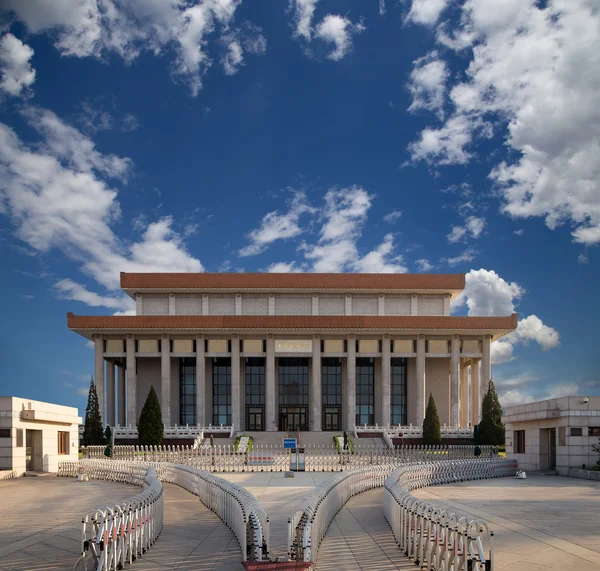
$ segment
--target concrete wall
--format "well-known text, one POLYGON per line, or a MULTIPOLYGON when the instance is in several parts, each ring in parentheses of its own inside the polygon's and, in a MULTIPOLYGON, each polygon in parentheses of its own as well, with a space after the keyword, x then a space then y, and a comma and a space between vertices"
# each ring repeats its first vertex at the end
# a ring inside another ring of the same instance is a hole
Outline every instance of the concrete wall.
POLYGON ((425 367, 426 381, 425 402, 427 406, 429 398, 429 393, 433 394, 438 412, 441 425, 450 424, 450 358, 430 358, 426 359, 425 367))
POLYGON ((76 408, 15 397, 0 397, 0 428, 10 430, 10 438, 0 438, 0 470, 16 470, 17 475, 22 475, 26 468, 26 456, 27 430, 32 431, 32 470, 56 472, 60 461, 76 461, 78 457, 78 427, 82 420, 76 408), (68 454, 58 454, 58 432, 69 432, 68 454), (17 446, 18 436, 16 431, 22 431, 22 446, 17 446))

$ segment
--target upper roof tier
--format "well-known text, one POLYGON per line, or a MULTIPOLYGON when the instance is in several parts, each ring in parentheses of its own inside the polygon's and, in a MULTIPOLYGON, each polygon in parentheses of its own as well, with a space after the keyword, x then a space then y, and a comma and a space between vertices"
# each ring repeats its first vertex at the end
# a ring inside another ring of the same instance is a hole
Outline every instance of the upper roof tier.
POLYGON ((365 291, 414 293, 421 292, 450 294, 453 298, 465 288, 465 274, 393 274, 313 273, 134 273, 120 272, 121 288, 133 297, 136 292, 161 291, 206 291, 223 290, 240 291, 331 291, 350 292, 365 291))

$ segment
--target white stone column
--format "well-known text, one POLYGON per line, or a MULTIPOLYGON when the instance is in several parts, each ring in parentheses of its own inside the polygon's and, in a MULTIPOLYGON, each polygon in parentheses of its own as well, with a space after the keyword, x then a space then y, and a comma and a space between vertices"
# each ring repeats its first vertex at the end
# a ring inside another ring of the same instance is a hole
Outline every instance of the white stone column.
POLYGON ((379 294, 378 299, 378 315, 381 316, 385 315, 385 294, 379 294))
POLYGON ((241 416, 240 405, 241 401, 240 396, 240 341, 238 335, 233 335, 231 341, 231 384, 232 422, 235 430, 240 430, 241 426, 241 416))
POLYGON ((168 301, 169 309, 169 315, 176 315, 176 301, 175 294, 170 292, 169 297, 169 303, 168 301))
POLYGON ((450 314, 450 307, 451 295, 447 293, 444 297, 444 308, 443 315, 445 316, 449 316, 450 314))
POLYGON ((163 334, 161 340, 161 397, 160 401, 162 414, 163 423, 165 427, 171 427, 171 373, 170 350, 170 340, 168 335, 163 334))
POLYGON ((352 315, 353 308, 352 307, 352 295, 350 294, 346 294, 345 299, 345 315, 352 315))
POLYGON ((425 335, 418 335, 417 340, 416 373, 416 423, 419 427, 422 425, 425 415, 425 401, 426 397, 425 392, 425 335))
POLYGON ((479 423, 480 419, 481 408, 480 375, 480 360, 470 362, 471 363, 471 425, 473 426, 479 423))
POLYGON ((115 425, 116 421, 115 416, 115 363, 107 359, 106 364, 106 421, 111 427, 115 425))
POLYGON ((483 339, 482 346, 481 376, 480 385, 480 397, 482 400, 488 390, 489 382, 491 378, 491 335, 485 335, 483 339))
POLYGON ((242 295, 241 293, 237 293, 235 297, 235 315, 242 315, 242 295))
POLYGON ((346 431, 353 431, 356 421, 356 341, 354 335, 349 335, 347 341, 347 364, 346 368, 347 378, 346 388, 347 392, 346 431))
POLYGON ((319 335, 314 335, 312 343, 312 374, 310 390, 310 402, 311 404, 310 411, 311 431, 322 431, 322 381, 321 374, 322 370, 321 363, 321 341, 319 335))
POLYGON ((450 379, 451 383, 451 409, 450 422, 451 426, 457 426, 460 421, 460 337, 457 335, 453 335, 451 342, 451 359, 450 363, 451 371, 450 379))
POLYGON ((469 420, 469 367, 467 363, 463 362, 460 372, 461 376, 460 381, 460 427, 467 427, 469 420))
POLYGON ((276 389, 275 374, 275 340, 272 334, 269 334, 266 341, 265 385, 265 431, 278 431, 278 426, 275 408, 275 393, 276 389))
POLYGON ((136 308, 136 315, 141 316, 139 315, 143 315, 143 300, 142 295, 141 293, 137 293, 135 294, 136 308))
POLYGON ((411 315, 418 315, 418 299, 416 294, 412 294, 411 297, 411 315))
POLYGON ((138 417, 137 412, 137 389, 136 368, 135 345, 135 340, 133 334, 128 334, 126 341, 127 384, 127 416, 126 420, 127 426, 137 426, 138 417))
POLYGON ((202 298, 202 315, 209 315, 209 302, 208 293, 203 293, 202 298))
POLYGON ((319 315, 319 295, 316 293, 314 293, 312 299, 312 305, 311 309, 312 311, 312 315, 319 315))
POLYGON ((272 293, 270 293, 268 299, 268 315, 275 315, 276 313, 276 304, 275 295, 272 293))
POLYGON ((381 400, 382 422, 384 426, 390 425, 391 396, 390 392, 391 382, 391 360, 390 339, 388 334, 384 334, 382 342, 382 389, 381 400))
POLYGON ((127 414, 126 401, 126 393, 125 372, 126 370, 124 366, 119 365, 117 368, 118 404, 118 424, 121 426, 126 426, 126 418, 127 414))
POLYGON ((94 378, 98 400, 101 419, 103 424, 104 424, 106 418, 105 413, 104 372, 104 342, 101 335, 94 335, 95 357, 94 378))
POLYGON ((198 426, 203 427, 207 424, 205 417, 205 389, 206 377, 205 348, 204 338, 201 334, 196 337, 196 421, 198 426))

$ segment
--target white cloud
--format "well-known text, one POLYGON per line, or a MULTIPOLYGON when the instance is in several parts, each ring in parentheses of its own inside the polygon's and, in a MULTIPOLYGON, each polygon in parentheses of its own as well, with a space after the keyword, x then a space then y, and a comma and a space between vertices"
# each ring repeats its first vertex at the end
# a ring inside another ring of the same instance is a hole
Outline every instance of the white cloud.
POLYGON ((459 242, 467 235, 474 239, 479 238, 485 226, 486 222, 484 218, 473 216, 468 216, 465 220, 465 226, 453 226, 451 231, 447 236, 448 242, 453 243, 459 242))
POLYGON ((522 236, 524 235, 524 231, 523 229, 520 229, 513 231, 513 233, 518 236, 522 236))
POLYGON ((293 262, 289 263, 283 262, 279 262, 270 265, 267 270, 270 273, 297 273, 302 272, 302 269, 296 266, 293 262))
POLYGON ((446 64, 442 59, 439 59, 437 51, 433 51, 413 62, 413 67, 408 84, 408 88, 412 96, 412 102, 407 111, 414 112, 422 109, 434 112, 442 119, 444 115, 443 110, 446 84, 449 74, 446 64))
POLYGON ((231 75, 236 74, 243 62, 243 50, 241 45, 237 39, 233 39, 228 42, 227 52, 221 60, 226 74, 231 75))
POLYGON ((85 347, 89 349, 95 349, 95 345, 93 341, 91 340, 87 340, 84 344, 85 347))
POLYGON ((354 24, 346 17, 335 14, 328 14, 313 28, 313 21, 317 0, 290 0, 290 8, 294 13, 294 22, 295 26, 294 37, 301 38, 309 44, 315 37, 325 42, 334 44, 334 49, 327 57, 332 60, 337 61, 343 58, 352 48, 352 36, 365 30, 365 26, 361 22, 354 24))
POLYGON ((335 48, 327 57, 332 60, 337 61, 341 60, 352 48, 352 36, 365 30, 365 26, 361 23, 354 24, 347 18, 337 15, 328 14, 317 26, 315 32, 315 36, 326 42, 333 43, 335 48))
POLYGON ((266 52, 266 39, 261 33, 261 28, 247 23, 244 27, 224 36, 223 41, 226 46, 226 51, 221 60, 224 70, 227 75, 233 75, 238 72, 241 66, 245 64, 244 55, 244 50, 255 55, 264 55, 266 52))
POLYGON ((412 0, 411 8, 405 20, 418 24, 430 26, 436 24, 441 14, 447 6, 450 0, 412 0))
POLYGON ((543 217, 550 230, 564 223, 572 224, 573 241, 585 244, 600 243, 600 164, 596 159, 600 154, 600 109, 597 103, 600 97, 600 13, 594 0, 555 0, 551 2, 532 0, 466 0, 454 25, 446 24, 438 29, 438 41, 470 58, 466 75, 458 74, 450 91, 454 112, 440 128, 427 127, 409 148, 413 159, 436 164, 466 164, 472 157, 472 146, 480 137, 490 137, 490 122, 494 122, 508 149, 508 158, 497 163, 489 174, 502 198, 502 212, 516 218, 543 217))
POLYGON ((581 254, 578 257, 578 263, 583 265, 587 265, 589 263, 589 259, 587 255, 581 254))
POLYGON ((381 15, 385 15, 386 11, 386 9, 385 0, 379 0, 379 14, 381 15))
MULTIPOLYGON (((526 292, 521 286, 514 282, 508 282, 503 279, 494 271, 481 269, 468 272, 465 277, 465 288, 451 303, 451 308, 453 312, 459 309, 466 304, 468 308, 468 315, 481 316, 509 315, 515 312, 515 301, 521 299, 526 292)), ((518 322, 517 329, 492 344, 492 363, 497 364, 508 362, 514 359, 513 350, 516 345, 527 345, 532 341, 536 342, 544 351, 557 347, 560 341, 559 334, 555 329, 546 325, 535 315, 530 315, 518 322)))
POLYGON ((126 308, 135 308, 135 302, 128 296, 117 297, 107 296, 101 296, 96 293, 90 291, 80 284, 76 283, 70 279, 63 279, 54 284, 54 286, 60 298, 78 301, 92 307, 105 307, 117 309, 126 308))
POLYGON ((395 223, 402 215, 403 213, 402 211, 394 210, 394 211, 390 212, 383 217, 383 220, 391 224, 395 223))
POLYGON ((152 272, 165 271, 196 272, 203 271, 202 264, 188 253, 181 237, 172 227, 174 221, 168 216, 146 225, 140 241, 125 244, 114 233, 110 225, 120 218, 120 206, 117 200, 117 191, 104 180, 109 177, 125 180, 132 164, 129 159, 99 153, 91 140, 50 112, 35 108, 27 108, 24 114, 32 127, 40 132, 43 138, 41 144, 27 145, 8 127, 0 123, 0 201, 14 225, 16 235, 34 250, 45 253, 57 248, 70 259, 80 264, 80 269, 108 291, 111 295, 94 294, 72 280, 59 281, 58 289, 61 295, 93 305, 101 304, 116 309, 127 309, 131 307, 119 297, 119 272, 124 271, 139 271, 152 272))
POLYGON ((299 224, 301 216, 306 213, 312 214, 316 211, 307 201, 305 193, 300 191, 293 191, 293 196, 288 212, 281 214, 277 211, 270 212, 264 216, 260 228, 253 230, 248 236, 250 243, 241 249, 238 253, 241 257, 256 255, 266 250, 269 245, 277 240, 292 238, 302 233, 303 231, 299 224))
POLYGON ((405 273, 409 270, 403 264, 403 255, 393 256, 394 250, 394 240, 392 234, 387 234, 384 238, 383 242, 376 248, 357 260, 353 264, 353 270, 360 273, 405 273))
POLYGON ((89 393, 89 386, 85 386, 87 387, 77 387, 76 390, 76 394, 83 397, 88 397, 89 393))
POLYGON ((536 391, 531 388, 527 389, 511 389, 504 391, 500 390, 498 391, 500 403, 503 408, 530 403, 535 401, 559 398, 565 396, 571 396, 581 394, 580 384, 571 382, 553 386, 542 391, 536 391))
POLYGON ((469 262, 475 259, 476 255, 480 253, 473 248, 469 247, 470 248, 465 249, 462 253, 455 257, 451 257, 443 259, 449 266, 455 266, 462 263, 469 262))
POLYGON ((451 243, 455 243, 461 240, 467 232, 467 228, 462 226, 453 226, 451 232, 447 236, 447 240, 451 243))
POLYGON ((113 53, 130 62, 146 51, 159 55, 173 45, 176 53, 175 59, 171 64, 172 75, 185 81, 195 97, 202 85, 202 77, 213 63, 208 51, 209 42, 228 33, 241 0, 193 0, 187 1, 107 0, 54 0, 51 4, 23 2, 19 0, 4 0, 3 6, 15 19, 24 23, 31 34, 47 33, 55 39, 54 45, 63 56, 100 58, 113 53))
POLYGON ((432 270, 435 266, 430 263, 428 259, 417 259, 415 262, 420 272, 428 272, 432 270))
POLYGON ((319 0, 290 0, 290 7, 295 8, 295 14, 294 15, 296 27, 294 35, 303 37, 305 40, 310 41, 312 36, 312 21, 316 5, 319 0))
POLYGON ((21 95, 23 91, 30 87, 35 81, 36 71, 32 68, 30 60, 34 54, 34 50, 10 33, 8 33, 0 37, 0 90, 11 96, 17 97, 21 95))

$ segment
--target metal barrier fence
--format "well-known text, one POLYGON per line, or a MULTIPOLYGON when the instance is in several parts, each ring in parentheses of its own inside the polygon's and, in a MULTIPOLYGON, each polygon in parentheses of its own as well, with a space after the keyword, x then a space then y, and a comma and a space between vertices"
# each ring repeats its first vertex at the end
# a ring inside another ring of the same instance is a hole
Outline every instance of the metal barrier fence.
MULTIPOLYGON (((232 445, 218 445, 206 448, 195 448, 191 446, 148 446, 118 445, 113 448, 113 459, 148 462, 169 462, 191 466, 210 472, 277 472, 290 470, 296 459, 296 453, 274 445, 253 445, 251 452, 237 453, 232 445)), ((335 446, 329 445, 308 446, 300 448, 300 464, 304 471, 335 472, 360 467, 414 462, 471 459, 475 457, 475 446, 469 445, 411 446, 400 446, 393 449, 375 446, 355 444, 353 451, 338 452, 335 446)), ((86 448, 88 458, 106 459, 103 446, 90 446, 86 448)), ((498 448, 490 446, 480 446, 481 458, 495 458, 498 454, 498 448)))
MULTIPOLYGON (((349 470, 318 486, 300 503, 288 521, 288 557, 292 560, 308 562, 316 561, 319 547, 332 520, 347 501, 356 494, 377 487, 386 486, 384 512, 400 545, 405 548, 390 519, 394 509, 389 505, 388 490, 392 481, 397 485, 400 480, 408 485, 409 489, 457 481, 512 475, 516 469, 516 461, 488 459, 484 460, 465 460, 429 462, 418 461, 406 464, 400 468, 391 464, 349 470)), ((416 559, 417 564, 425 560, 429 563, 434 559, 439 565, 427 565, 427 569, 454 571, 472 569, 478 571, 484 567, 453 567, 456 556, 448 563, 449 559, 440 555, 441 551, 447 551, 448 547, 440 540, 439 529, 441 522, 435 528, 436 536, 419 519, 420 527, 412 524, 410 538, 417 537, 419 550, 428 541, 437 549, 435 557, 430 553, 427 559, 416 559), (440 566, 443 560, 446 566, 440 566)), ((470 552, 481 544, 481 539, 470 539, 475 529, 470 522, 466 522, 466 532, 471 542, 465 551, 470 552)), ((433 514, 441 514, 445 512, 427 504, 429 510, 418 516, 427 518, 433 514)), ((488 530, 486 522, 476 522, 479 530, 488 530)), ((414 558, 416 550, 404 550, 408 556, 414 558)), ((425 504, 407 493, 418 505, 425 504)), ((476 560, 475 556, 469 555, 472 561, 476 560)), ((449 516, 446 521, 453 523, 449 516)), ((476 555, 480 560, 481 554, 476 555)))
POLYGON ((518 465, 516 460, 477 460, 467 461, 432 463, 399 467, 387 477, 384 487, 384 514, 393 531, 395 539, 405 555, 414 561, 415 565, 421 568, 451 571, 492 571, 493 564, 494 535, 487 522, 443 509, 413 496, 409 491, 427 486, 477 479, 501 477, 514 475, 518 465))
MULTIPOLYGON (((82 518, 81 555, 74 567, 74 571, 111 571, 123 568, 126 563, 130 564, 152 547, 163 527, 163 487, 153 467, 148 467, 138 464, 128 465, 111 463, 110 467, 94 466, 90 474, 93 478, 116 481, 145 487, 144 491, 129 499, 109 507, 92 509, 82 518)), ((74 462, 59 465, 59 475, 65 475, 66 471, 81 474, 81 465, 74 462)))
POLYGON ((240 546, 243 560, 259 561, 269 557, 269 520, 265 511, 255 497, 244 488, 209 473, 190 466, 165 462, 155 462, 112 460, 82 460, 78 462, 64 462, 59 465, 58 475, 74 477, 83 470, 91 479, 103 479, 136 484, 140 484, 142 472, 151 468, 160 481, 179 485, 198 497, 207 508, 216 513, 235 535, 240 546))

